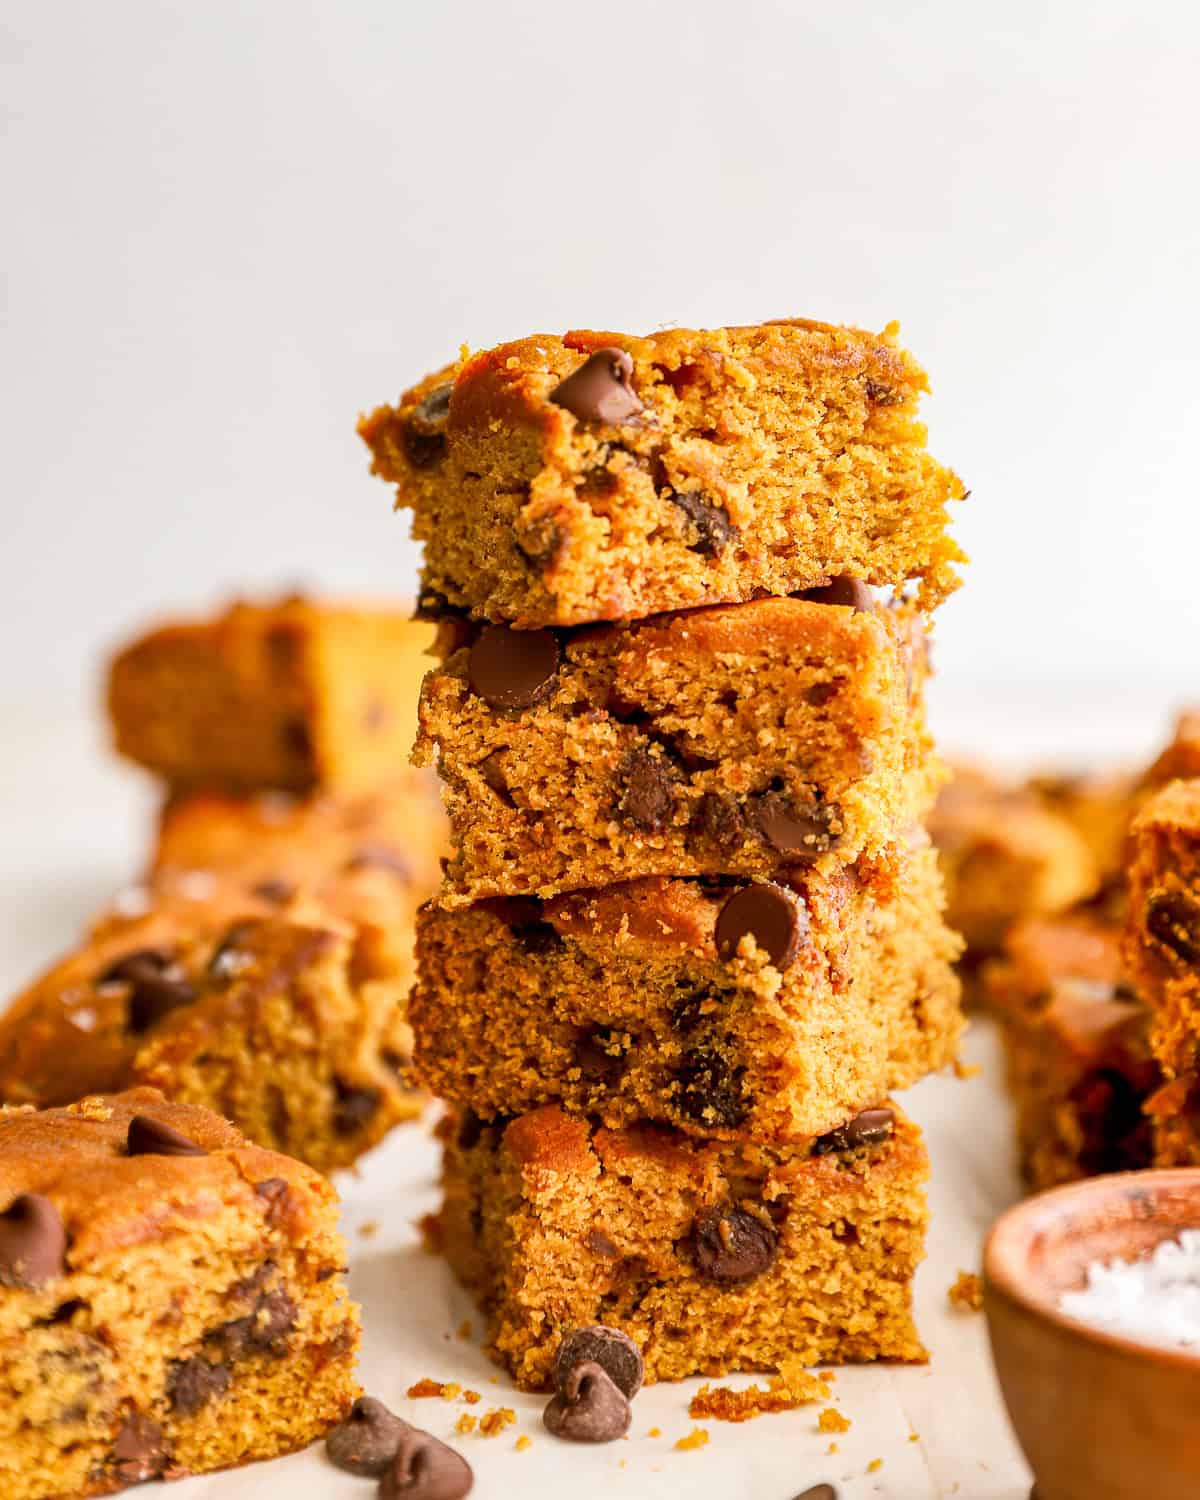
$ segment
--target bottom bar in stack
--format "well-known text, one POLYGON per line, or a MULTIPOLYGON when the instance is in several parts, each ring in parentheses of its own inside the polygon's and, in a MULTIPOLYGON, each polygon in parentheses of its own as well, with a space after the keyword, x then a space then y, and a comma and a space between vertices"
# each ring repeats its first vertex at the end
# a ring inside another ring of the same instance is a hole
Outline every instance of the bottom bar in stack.
POLYGON ((691 1137, 647 1123, 614 1130, 551 1105, 489 1126, 469 1112, 447 1122, 445 1204, 436 1228, 442 1250, 489 1318, 490 1347, 524 1389, 546 1387, 559 1342, 570 1329, 599 1322, 622 1329, 642 1347, 648 1380, 776 1368, 782 1362, 922 1361, 926 1357, 911 1317, 911 1281, 924 1252, 928 1161, 920 1130, 890 1104, 866 1111, 824 1137, 775 1147, 691 1137))

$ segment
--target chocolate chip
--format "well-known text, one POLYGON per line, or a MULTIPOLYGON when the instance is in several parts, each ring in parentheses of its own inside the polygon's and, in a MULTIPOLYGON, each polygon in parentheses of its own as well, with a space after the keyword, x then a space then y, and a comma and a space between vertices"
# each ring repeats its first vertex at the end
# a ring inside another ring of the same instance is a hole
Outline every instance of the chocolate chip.
POLYGON ((614 347, 599 349, 550 393, 549 401, 565 409, 582 422, 623 423, 644 410, 643 404, 632 388, 633 359, 626 351, 614 347))
POLYGON ((870 587, 860 580, 846 575, 840 575, 824 586, 803 591, 800 597, 811 602, 847 607, 856 612, 872 613, 875 607, 875 597, 870 587))
POLYGON ((64 1225, 56 1206, 44 1195, 25 1193, 17 1196, 0 1216, 0 1286, 36 1288, 64 1273, 67 1242, 64 1225))
POLYGON ((427 1433, 405 1424, 406 1430, 402 1433, 392 1464, 384 1473, 378 1492, 380 1500, 460 1500, 469 1493, 473 1485, 473 1474, 467 1462, 456 1452, 427 1433))
POLYGON ((821 1483, 807 1489, 793 1498, 793 1500, 838 1500, 837 1491, 831 1484, 821 1483))
POLYGON ((169 953, 155 949, 143 949, 123 956, 110 965, 94 980, 97 985, 120 983, 130 986, 128 1021, 130 1029, 136 1033, 145 1032, 173 1010, 193 1002, 196 997, 195 991, 169 953))
POLYGON ((252 1353, 274 1352, 295 1325, 298 1314, 297 1306, 289 1294, 280 1289, 261 1292, 256 1299, 252 1311, 245 1317, 229 1321, 206 1335, 206 1342, 227 1359, 236 1359, 252 1353))
POLYGON ((408 413, 401 429, 401 441, 406 459, 415 469, 430 467, 444 456, 446 448, 446 429, 448 422, 450 398, 453 386, 452 382, 436 387, 408 413))
POLYGON ((131 1156, 149 1155, 175 1157, 207 1156, 207 1151, 173 1128, 146 1115, 133 1116, 129 1124, 127 1136, 127 1153, 131 1156))
POLYGON ((816 1140, 812 1149, 814 1155, 822 1155, 837 1151, 849 1150, 880 1143, 890 1137, 894 1128, 895 1115, 893 1109, 886 1107, 866 1109, 846 1123, 816 1140))
POLYGON ((256 883, 252 889, 252 893, 258 898, 276 905, 283 905, 290 901, 296 893, 296 888, 294 884, 281 878, 269 878, 256 883))
POLYGON ((254 1184, 254 1192, 265 1202, 265 1216, 268 1224, 274 1225, 282 1221, 291 1210, 292 1196, 290 1185, 284 1178, 270 1178, 254 1184))
POLYGON ((722 852, 731 853, 742 847, 748 837, 749 826, 740 804, 736 798, 727 794, 706 793, 701 804, 700 816, 702 832, 710 838, 722 852))
POLYGON ((605 1231, 594 1229, 589 1231, 584 1240, 585 1247, 593 1254, 605 1259, 615 1260, 620 1258, 620 1251, 618 1246, 605 1231))
POLYGON ((519 551, 530 561, 544 565, 557 557, 565 543, 565 534, 559 523, 550 516, 540 516, 530 519, 521 518, 513 524, 514 538, 519 551))
POLYGON ((508 808, 515 808, 515 804, 509 790, 502 763, 503 750, 495 750, 475 765, 475 769, 485 784, 508 808))
POLYGON ((382 1402, 370 1397, 360 1397, 354 1403, 347 1417, 331 1431, 326 1441, 327 1455, 333 1464, 346 1471, 367 1476, 381 1476, 394 1461, 401 1439, 411 1427, 387 1408, 382 1402))
POLYGON ((710 1208, 698 1216, 693 1229, 692 1248, 698 1273, 706 1279, 721 1285, 734 1285, 752 1280, 769 1269, 775 1259, 778 1235, 770 1224, 744 1209, 729 1206, 710 1208))
POLYGON ((168 1457, 161 1428, 154 1422, 140 1413, 134 1413, 127 1417, 114 1442, 111 1462, 114 1475, 123 1485, 135 1485, 161 1476, 167 1467, 168 1457))
POLYGON ((644 832, 658 832, 668 825, 674 813, 676 804, 674 771, 668 761, 653 754, 643 746, 635 746, 624 755, 617 774, 622 789, 617 806, 622 818, 644 832))
POLYGON ((192 1416, 213 1399, 225 1394, 232 1379, 230 1368, 225 1363, 213 1363, 200 1354, 189 1359, 172 1363, 167 1381, 167 1397, 172 1410, 184 1416, 192 1416))
POLYGON ((869 400, 879 406, 889 406, 898 404, 904 399, 903 394, 885 383, 867 375, 864 380, 864 389, 869 400))
POLYGON ((838 818, 837 810, 819 801, 803 802, 784 792, 772 790, 759 794, 754 803, 754 819, 764 838, 780 854, 813 858, 834 848, 838 840, 829 825, 838 818))
POLYGON ((749 933, 775 967, 782 970, 793 962, 808 928, 808 914, 793 893, 771 881, 741 887, 726 901, 717 918, 715 936, 718 951, 723 958, 736 956, 741 938, 749 933))
POLYGON ((713 1049, 698 1049, 686 1054, 676 1073, 681 1087, 677 1106, 683 1116, 694 1123, 711 1127, 735 1127, 743 1123, 748 1112, 742 1085, 745 1069, 730 1064, 722 1054, 713 1049))
POLYGON ((356 849, 347 862, 346 870, 351 873, 371 868, 378 868, 389 872, 404 880, 410 880, 413 874, 411 863, 399 850, 383 844, 365 844, 356 849))
POLYGON ((381 1091, 372 1087, 350 1085, 335 1077, 334 1084, 336 1098, 332 1118, 334 1131, 343 1136, 353 1134, 367 1125, 377 1112, 382 1100, 381 1091))
POLYGON ((627 1433, 631 1420, 630 1402, 598 1361, 586 1360, 572 1366, 561 1381, 557 1392, 545 1409, 543 1416, 544 1425, 551 1434, 567 1441, 593 1443, 613 1441, 627 1433))
POLYGON ((689 545, 691 550, 705 556, 719 557, 735 532, 726 508, 699 492, 681 492, 671 491, 668 497, 684 514, 692 524, 697 534, 697 540, 689 545))
POLYGON ((313 745, 310 727, 306 720, 300 717, 292 717, 285 720, 280 727, 280 737, 285 750, 296 759, 307 765, 313 760, 313 745))
POLYGON ((1145 926, 1150 935, 1188 965, 1200 964, 1200 906, 1182 892, 1156 894, 1151 898, 1146 907, 1145 926))
POLYGON ((624 1331, 598 1323, 574 1330, 563 1338, 556 1357, 553 1376, 555 1388, 562 1392, 570 1372, 579 1365, 590 1362, 598 1364, 627 1399, 631 1401, 641 1388, 644 1378, 644 1361, 638 1346, 624 1331))
POLYGON ((543 699, 553 688, 560 661, 560 653, 556 636, 549 630, 518 631, 502 625, 494 625, 486 628, 471 647, 468 659, 468 681, 471 691, 495 708, 513 710, 528 708, 543 699))

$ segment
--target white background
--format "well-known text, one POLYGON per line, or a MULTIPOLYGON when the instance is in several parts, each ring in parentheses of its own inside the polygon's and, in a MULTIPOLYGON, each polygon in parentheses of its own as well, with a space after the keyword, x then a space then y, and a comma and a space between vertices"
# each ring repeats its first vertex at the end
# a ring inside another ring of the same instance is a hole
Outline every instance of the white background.
POLYGON ((353 430, 356 416, 455 352, 539 329, 723 322, 797 313, 879 327, 893 316, 933 377, 932 443, 974 489, 957 528, 975 563, 939 627, 943 692, 986 711, 994 696, 1026 680, 1069 726, 1071 694, 1097 692, 1154 722, 1195 684, 1200 493, 1193 470, 1200 389, 1199 7, 1181 0, 1016 0, 1016 4, 730 1, 335 0, 4 0, 0 5, 0 611, 0 703, 11 716, 88 702, 100 650, 158 612, 206 605, 229 590, 304 582, 345 591, 411 588, 415 556, 353 430))

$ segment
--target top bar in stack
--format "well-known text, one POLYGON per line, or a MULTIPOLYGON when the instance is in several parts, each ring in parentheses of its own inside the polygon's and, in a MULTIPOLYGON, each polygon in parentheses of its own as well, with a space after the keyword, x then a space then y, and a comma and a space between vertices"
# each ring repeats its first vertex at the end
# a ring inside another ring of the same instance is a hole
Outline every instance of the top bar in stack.
POLYGON ((424 583, 428 603, 525 628, 623 619, 820 587, 841 574, 892 587, 916 580, 921 605, 934 606, 954 588, 960 552, 946 534, 946 503, 965 496, 960 480, 928 454, 916 409, 927 378, 889 328, 878 334, 802 320, 780 320, 759 326, 705 331, 674 329, 642 337, 593 332, 535 335, 461 360, 431 376, 360 423, 377 474, 396 485, 399 504, 414 509, 414 534, 426 543, 424 583))

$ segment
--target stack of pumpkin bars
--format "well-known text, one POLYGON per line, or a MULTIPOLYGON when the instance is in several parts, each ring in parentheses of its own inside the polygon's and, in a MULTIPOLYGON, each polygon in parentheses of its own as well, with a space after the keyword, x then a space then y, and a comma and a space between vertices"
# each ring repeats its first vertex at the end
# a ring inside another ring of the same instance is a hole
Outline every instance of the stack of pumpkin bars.
POLYGON ((425 546, 422 610, 440 623, 439 661, 422 686, 417 757, 442 775, 454 846, 441 890, 418 917, 417 980, 410 1007, 417 1080, 448 1102, 440 1245, 488 1314, 491 1346, 523 1386, 545 1386, 564 1333, 596 1322, 620 1328, 642 1347, 648 1379, 777 1367, 783 1362, 923 1358, 911 1315, 911 1278, 924 1250, 926 1156, 920 1133, 889 1095, 953 1059, 962 1020, 937 860, 923 825, 941 776, 924 719, 928 613, 955 585, 945 508, 963 489, 928 453, 915 406, 926 379, 894 336, 784 320, 754 328, 530 338, 458 361, 361 423, 378 473, 395 484, 425 546))

